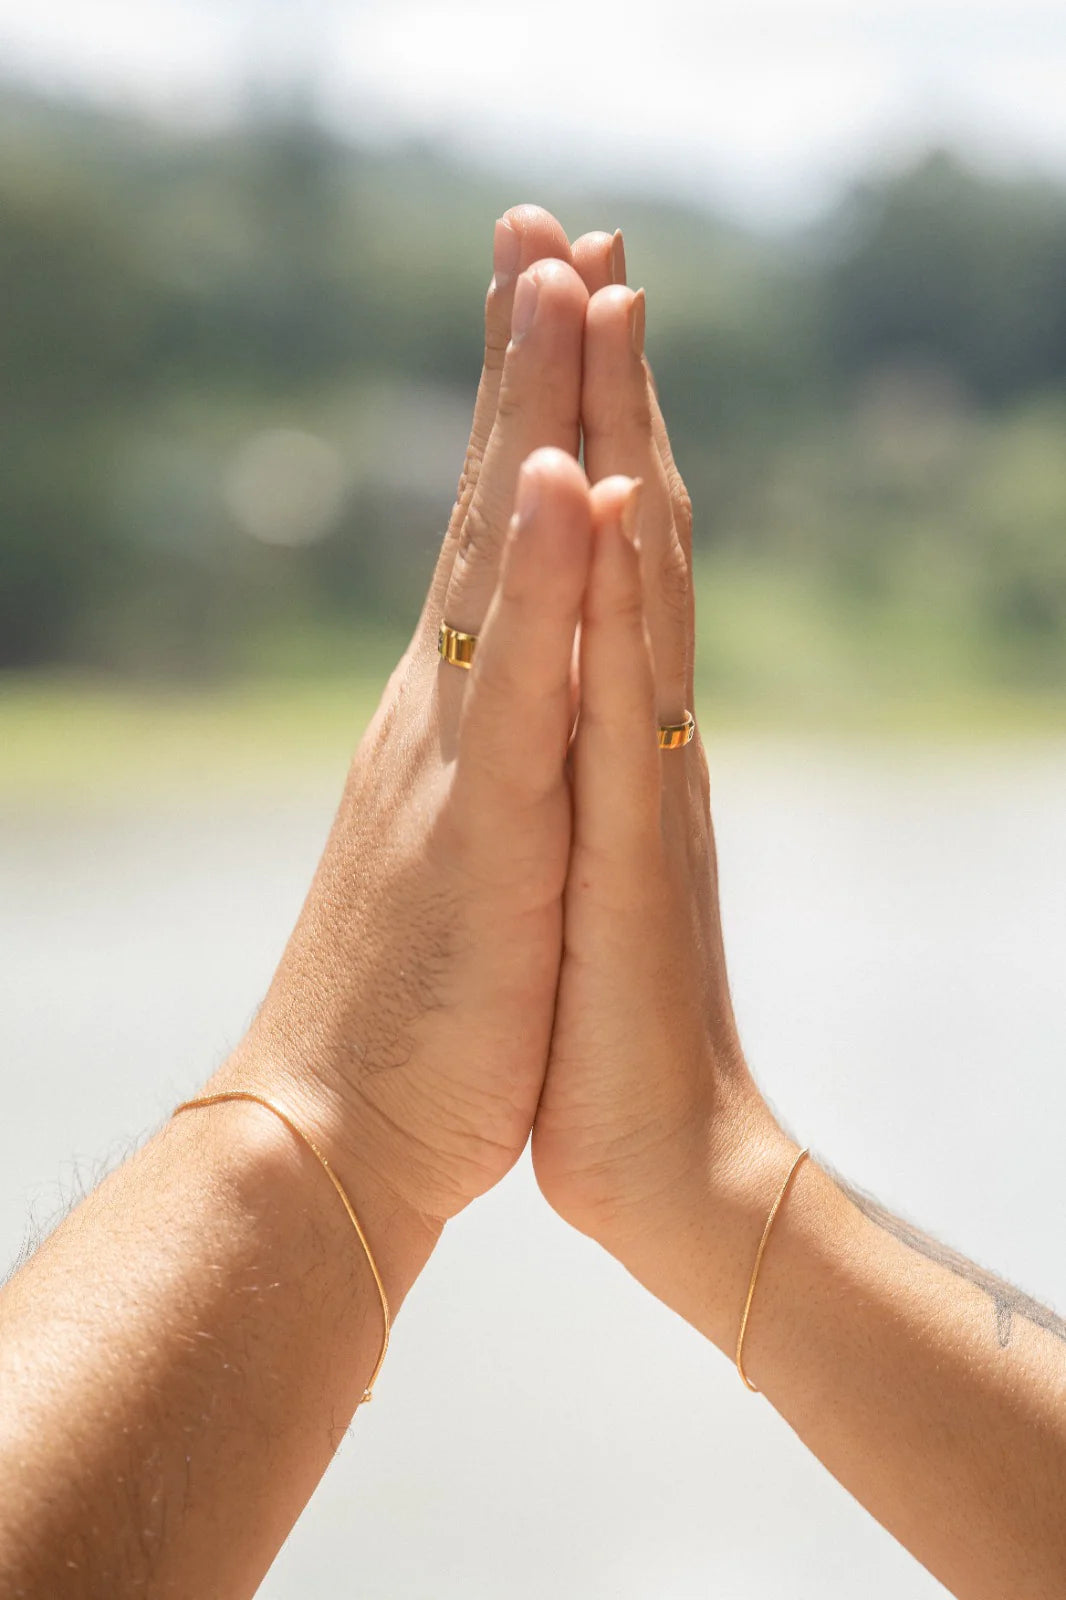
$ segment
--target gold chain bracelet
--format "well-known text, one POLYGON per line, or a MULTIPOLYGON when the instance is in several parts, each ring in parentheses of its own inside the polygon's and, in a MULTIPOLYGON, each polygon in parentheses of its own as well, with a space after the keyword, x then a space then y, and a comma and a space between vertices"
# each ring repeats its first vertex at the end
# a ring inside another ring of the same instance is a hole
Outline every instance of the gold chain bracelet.
POLYGON ((380 1299, 383 1321, 383 1340, 377 1361, 358 1404, 369 1402, 388 1349, 391 1325, 390 1312, 385 1288, 368 1241, 345 1189, 326 1156, 310 1136, 299 1127, 284 1109, 266 1097, 248 1091, 227 1091, 191 1099, 181 1103, 173 1110, 172 1117, 194 1108, 207 1107, 231 1101, 247 1101, 261 1106, 273 1113, 316 1157, 336 1191, 355 1230, 370 1268, 380 1299))
POLYGON ((743 1348, 750 1312, 761 1265, 773 1224, 779 1210, 787 1195, 800 1165, 810 1154, 809 1148, 803 1148, 796 1156, 778 1192, 769 1212, 757 1250, 746 1299, 741 1319, 736 1349, 735 1362, 739 1376, 750 1391, 754 1393, 760 1392, 747 1376, 743 1364, 743 1348))

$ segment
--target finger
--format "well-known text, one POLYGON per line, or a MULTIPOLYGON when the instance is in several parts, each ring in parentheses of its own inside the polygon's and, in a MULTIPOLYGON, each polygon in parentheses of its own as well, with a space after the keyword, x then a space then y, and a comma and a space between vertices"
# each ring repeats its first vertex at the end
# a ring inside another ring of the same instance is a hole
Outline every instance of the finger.
MULTIPOLYGON (((626 243, 619 228, 615 234, 583 234, 572 243, 573 263, 591 296, 614 283, 626 283, 626 243)), ((691 563, 691 502, 674 458, 674 452, 659 401, 659 392, 645 356, 645 371, 648 381, 648 406, 651 412, 651 430, 666 472, 666 481, 675 503, 674 520, 682 547, 691 563)))
MULTIPOLYGON (((577 238, 572 244, 573 262, 591 297, 604 287, 626 284, 627 274, 625 248, 622 232, 618 230, 612 235, 602 232, 591 232, 577 238)), ((657 387, 650 366, 645 358, 653 436, 660 453, 675 510, 675 523, 680 543, 691 565, 692 512, 690 498, 675 461, 668 432, 659 402, 657 387)))
POLYGON ((495 418, 507 350, 510 339, 514 297, 520 275, 539 260, 555 259, 572 264, 572 254, 565 231, 553 215, 534 205, 519 205, 506 212, 496 223, 494 234, 493 277, 486 300, 485 323, 485 359, 476 401, 461 491, 471 490, 482 462, 495 418))
POLYGON ((633 541, 642 488, 626 477, 612 477, 592 487, 592 552, 582 614, 580 645, 581 704, 573 752, 575 861, 583 851, 594 862, 618 869, 611 879, 622 894, 631 879, 634 863, 650 858, 648 841, 660 835, 660 766, 657 749, 654 669, 644 611, 640 558, 633 541))
MULTIPOLYGON (((572 244, 573 262, 591 297, 602 288, 612 285, 625 285, 628 279, 623 233, 619 230, 613 235, 594 231, 580 237, 572 244)), ((674 458, 671 442, 659 402, 657 387, 650 366, 645 358, 653 436, 662 459, 671 496, 675 504, 675 523, 681 545, 691 564, 692 515, 690 499, 674 458)))
POLYGON ((571 724, 570 667, 588 569, 590 533, 590 505, 586 476, 570 454, 546 448, 535 452, 523 466, 497 585, 482 631, 459 726, 456 786, 463 788, 483 829, 487 847, 498 837, 501 848, 514 851, 514 814, 539 804, 565 786, 565 767, 571 724))
POLYGON ((479 633, 496 587, 505 537, 512 513, 519 468, 533 450, 551 446, 577 457, 583 339, 587 292, 573 267, 555 260, 539 262, 522 275, 515 293, 512 334, 505 361, 496 416, 479 477, 464 518, 443 609, 446 620, 461 631, 479 633))
POLYGON ((675 530, 691 572, 692 560, 693 515, 691 498, 674 458, 672 446, 658 396, 658 390, 650 364, 645 356, 645 365, 653 433, 664 468, 673 511, 675 530))
POLYGON ((573 264, 584 282, 590 297, 601 289, 613 284, 624 284, 626 280, 626 265, 623 235, 618 229, 613 235, 603 232, 590 232, 577 239, 572 246, 573 264))
POLYGON ((593 484, 617 473, 644 480, 639 514, 646 610, 656 671, 658 711, 662 722, 677 722, 691 705, 693 664, 692 584, 688 558, 681 542, 674 514, 684 509, 675 505, 666 465, 655 437, 651 389, 643 357, 645 307, 643 293, 616 286, 599 291, 591 300, 587 312, 582 403, 586 471, 593 484))
POLYGON ((525 204, 507 210, 494 226, 493 273, 485 304, 485 353, 469 439, 455 505, 437 565, 426 610, 434 619, 439 613, 450 574, 463 518, 475 486, 495 418, 506 352, 509 341, 515 287, 521 273, 539 260, 556 258, 570 263, 572 255, 565 231, 553 215, 536 206, 525 204))

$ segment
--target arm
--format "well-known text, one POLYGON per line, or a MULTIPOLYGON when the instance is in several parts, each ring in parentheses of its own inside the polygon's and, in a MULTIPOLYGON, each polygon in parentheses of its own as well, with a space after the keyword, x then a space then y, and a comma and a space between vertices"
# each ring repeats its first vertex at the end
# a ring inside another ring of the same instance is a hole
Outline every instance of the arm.
MULTIPOLYGON (((394 1307, 401 1302, 448 1219, 507 1172, 525 1146, 541 1087, 557 981, 571 805, 564 764, 572 719, 570 666, 589 549, 587 486, 575 456, 586 291, 557 222, 525 207, 501 224, 496 277, 487 302, 485 366, 460 493, 422 620, 355 757, 334 827, 299 921, 252 1030, 207 1091, 248 1090, 276 1099, 330 1158, 361 1219, 394 1307), (440 663, 435 645, 440 617, 482 636, 471 673, 440 663)), ((345 1431, 381 1348, 382 1308, 353 1228, 317 1160, 268 1110, 242 1101, 180 1115, 87 1199, 0 1294, 0 1593, 80 1597, 121 1594, 240 1596, 254 1591, 345 1431)))
MULTIPOLYGON (((967 1600, 1050 1597, 1066 1591, 1066 1324, 1050 1311, 899 1219, 813 1162, 806 1162, 775 1221, 756 1289, 743 1357, 749 1376, 835 1476, 955 1594, 967 1600)), ((767 1127, 762 1140, 737 1139, 747 1156, 746 1172, 705 1169, 704 1186, 664 1219, 662 1265, 642 1267, 649 1285, 731 1357, 758 1238, 778 1185, 794 1152, 767 1127), (724 1219, 721 1238, 707 1239, 706 1218, 724 1219)))
MULTIPOLYGON (((5 1289, 0 1304, 0 1595, 93 1596, 128 1594, 252 1595, 347 1429, 380 1348, 382 1323, 377 1294, 353 1230, 316 1161, 271 1114, 249 1103, 235 1103, 178 1117, 79 1206, 5 1289)), ((412 1213, 361 1174, 349 1180, 394 1311, 428 1257, 440 1227, 412 1213)))
MULTIPOLYGON (((650 730, 693 705, 689 511, 639 350, 644 311, 638 298, 615 286, 593 296, 587 322, 583 409, 594 510, 594 553, 582 624, 582 709, 575 746, 575 824, 556 1026, 533 1143, 536 1174, 550 1202, 732 1358, 760 1235, 797 1148, 777 1125, 747 1071, 731 1007, 722 944, 706 763, 698 738, 684 749, 658 753, 650 730), (639 557, 620 530, 624 489, 612 473, 642 478, 639 557)), ((964 1600, 1046 1600, 1066 1592, 1066 1329, 1054 1315, 896 1219, 807 1160, 777 1215, 755 1290, 744 1363, 752 1380, 842 1483, 943 1582, 964 1600)))

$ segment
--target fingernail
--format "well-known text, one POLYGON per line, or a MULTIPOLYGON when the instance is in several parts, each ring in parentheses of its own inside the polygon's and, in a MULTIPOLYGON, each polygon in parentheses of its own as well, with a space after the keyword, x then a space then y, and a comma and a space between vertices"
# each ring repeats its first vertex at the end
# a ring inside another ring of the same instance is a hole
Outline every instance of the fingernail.
POLYGON ((495 223, 493 259, 494 280, 497 289, 503 289, 509 286, 517 271, 521 253, 521 240, 519 236, 506 220, 501 218, 495 223))
POLYGON ((539 484, 538 475, 524 462, 519 472, 515 498, 514 528, 516 532, 524 528, 533 520, 539 506, 539 484))
POLYGON ((525 337, 533 323, 536 311, 539 288, 536 278, 527 272, 519 278, 515 292, 512 315, 511 336, 513 342, 518 343, 525 337))
POLYGON ((621 230, 617 230, 613 237, 610 249, 610 263, 611 283, 616 284, 624 284, 626 280, 626 260, 623 236, 621 230))
POLYGON ((633 479, 620 509, 620 525, 625 536, 635 548, 639 549, 638 520, 643 488, 643 479, 633 479))
POLYGON ((642 287, 634 296, 630 311, 630 328, 633 347, 635 354, 639 357, 643 357, 645 345, 646 321, 646 299, 645 292, 642 287))

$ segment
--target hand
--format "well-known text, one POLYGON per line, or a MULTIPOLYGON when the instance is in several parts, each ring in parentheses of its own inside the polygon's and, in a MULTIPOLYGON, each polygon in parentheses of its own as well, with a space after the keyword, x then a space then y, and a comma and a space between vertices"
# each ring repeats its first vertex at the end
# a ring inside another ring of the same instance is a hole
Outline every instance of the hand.
MULTIPOLYGON (((676 1274, 665 1272, 662 1243, 702 1215, 728 1239, 726 1207, 740 1209, 760 1163, 769 1163, 784 1141, 750 1078, 741 1052, 729 994, 720 921, 707 766, 699 735, 685 748, 659 752, 656 724, 679 721, 693 703, 693 591, 691 577, 691 514, 643 358, 644 298, 622 286, 595 292, 587 316, 582 412, 586 466, 593 485, 593 555, 580 636, 580 713, 574 747, 574 834, 565 899, 564 955, 548 1070, 533 1134, 533 1158, 539 1185, 557 1212, 610 1249, 651 1288, 677 1301, 676 1274), (639 536, 640 555, 623 532, 628 519, 639 536)), ((751 1243, 746 1232, 734 1247, 741 1274, 751 1243)))
POLYGON ((588 296, 561 228, 547 213, 519 207, 497 226, 496 274, 487 299, 485 363, 458 497, 421 621, 353 761, 341 806, 303 911, 253 1030, 212 1088, 278 1086, 287 1104, 328 1150, 359 1205, 370 1185, 407 1210, 437 1226, 499 1180, 524 1149, 540 1092, 554 1006, 561 946, 562 898, 570 840, 570 800, 564 764, 572 720, 571 663, 588 557, 588 488, 576 462, 583 330, 588 296), (435 644, 440 618, 481 638, 472 672, 440 663, 435 644))

